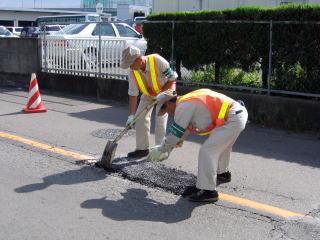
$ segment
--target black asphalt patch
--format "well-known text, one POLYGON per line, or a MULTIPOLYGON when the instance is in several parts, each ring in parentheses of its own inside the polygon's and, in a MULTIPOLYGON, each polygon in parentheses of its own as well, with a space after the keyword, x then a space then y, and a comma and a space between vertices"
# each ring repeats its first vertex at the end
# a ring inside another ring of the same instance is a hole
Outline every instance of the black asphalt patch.
POLYGON ((150 162, 145 159, 139 160, 131 160, 125 157, 115 159, 112 163, 112 170, 120 174, 125 178, 132 181, 137 182, 146 186, 160 188, 178 195, 181 195, 184 190, 187 186, 196 185, 196 176, 190 173, 185 172, 174 168, 170 168, 160 163, 156 163, 150 162))

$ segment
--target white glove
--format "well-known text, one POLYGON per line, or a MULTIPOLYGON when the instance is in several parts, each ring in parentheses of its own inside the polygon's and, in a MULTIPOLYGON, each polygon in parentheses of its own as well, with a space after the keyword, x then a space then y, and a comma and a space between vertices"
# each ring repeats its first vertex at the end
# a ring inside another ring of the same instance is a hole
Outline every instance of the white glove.
POLYGON ((164 160, 168 158, 169 157, 167 152, 163 153, 160 149, 160 145, 159 145, 157 146, 156 146, 150 150, 150 152, 148 156, 148 160, 155 162, 159 162, 164 160))
POLYGON ((133 120, 134 122, 134 115, 129 115, 126 123, 126 126, 130 126, 132 128, 134 125, 133 120))

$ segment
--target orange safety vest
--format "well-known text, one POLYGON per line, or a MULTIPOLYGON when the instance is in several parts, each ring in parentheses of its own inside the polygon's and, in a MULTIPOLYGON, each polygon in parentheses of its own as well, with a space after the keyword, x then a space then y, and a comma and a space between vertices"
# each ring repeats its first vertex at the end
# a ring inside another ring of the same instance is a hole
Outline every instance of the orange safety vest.
POLYGON ((225 124, 225 120, 227 116, 228 111, 231 105, 234 100, 222 94, 212 91, 208 89, 200 89, 189 93, 178 98, 177 104, 188 101, 192 101, 199 102, 205 105, 211 115, 212 122, 208 128, 204 131, 200 132, 190 126, 188 128, 189 131, 194 132, 201 136, 209 135, 214 128, 218 126, 221 126, 225 124))
POLYGON ((160 84, 158 77, 157 67, 156 65, 155 54, 153 54, 147 56, 150 70, 151 88, 152 89, 148 88, 141 75, 139 71, 135 70, 131 71, 134 73, 132 74, 138 88, 142 93, 148 96, 157 96, 161 91, 162 87, 160 84))

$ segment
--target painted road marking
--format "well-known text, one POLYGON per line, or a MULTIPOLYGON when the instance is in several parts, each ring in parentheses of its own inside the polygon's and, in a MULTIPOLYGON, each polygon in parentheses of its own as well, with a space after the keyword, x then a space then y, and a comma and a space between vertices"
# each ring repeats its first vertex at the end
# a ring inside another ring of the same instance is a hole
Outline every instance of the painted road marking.
POLYGON ((293 212, 283 209, 269 205, 257 202, 251 200, 238 197, 222 193, 219 192, 219 200, 225 201, 234 204, 242 206, 251 208, 257 210, 258 210, 288 219, 290 218, 303 217, 306 215, 304 214, 293 212))
POLYGON ((44 150, 57 154, 73 158, 79 160, 85 160, 94 159, 94 157, 77 153, 72 151, 67 150, 53 146, 42 143, 37 142, 29 139, 18 136, 3 132, 0 131, 0 137, 12 140, 23 143, 27 145, 44 150))
MULTIPOLYGON (((249 208, 267 213, 287 219, 291 218, 304 217, 305 214, 298 213, 290 211, 269 205, 257 202, 247 199, 238 197, 223 193, 219 192, 219 199, 223 201, 249 208)), ((0 131, 0 137, 20 142, 38 148, 58 154, 65 156, 74 158, 78 160, 84 160, 93 159, 93 157, 66 150, 45 144, 41 143, 28 139, 0 131)))

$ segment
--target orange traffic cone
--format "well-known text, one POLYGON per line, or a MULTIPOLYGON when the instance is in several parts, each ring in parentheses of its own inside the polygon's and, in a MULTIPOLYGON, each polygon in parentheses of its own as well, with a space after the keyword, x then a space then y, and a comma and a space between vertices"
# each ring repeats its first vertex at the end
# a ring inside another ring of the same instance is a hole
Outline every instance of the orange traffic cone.
POLYGON ((29 89, 29 94, 28 101, 26 106, 23 110, 25 111, 23 112, 29 113, 46 112, 47 110, 44 106, 41 100, 40 94, 36 77, 36 73, 32 73, 31 78, 29 89))

